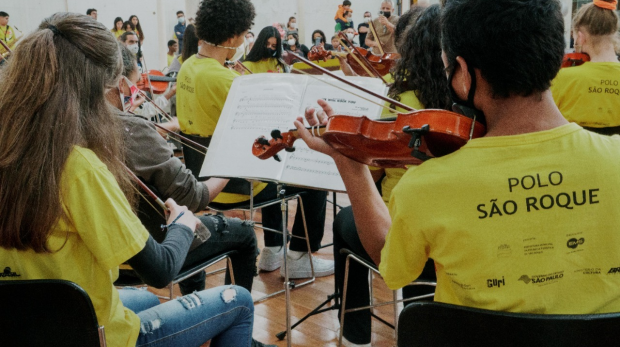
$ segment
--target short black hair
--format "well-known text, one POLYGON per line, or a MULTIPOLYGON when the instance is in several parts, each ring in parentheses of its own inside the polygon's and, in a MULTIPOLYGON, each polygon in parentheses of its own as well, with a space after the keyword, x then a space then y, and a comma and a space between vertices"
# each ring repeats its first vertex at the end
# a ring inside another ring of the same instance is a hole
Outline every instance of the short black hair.
POLYGON ((256 62, 269 58, 274 57, 269 52, 267 48, 268 40, 273 37, 277 38, 276 39, 276 55, 275 57, 278 61, 278 65, 281 65, 283 67, 280 61, 282 56, 282 45, 281 36, 277 28, 271 26, 267 26, 261 30, 255 41, 255 42, 252 48, 245 58, 245 61, 256 62))
POLYGON ((168 47, 170 47, 177 43, 177 41, 173 40, 169 40, 167 44, 168 47))
POLYGON ((351 1, 347 0, 344 0, 343 2, 343 6, 350 6, 352 5, 351 1))
POLYGON ((470 67, 479 69, 482 77, 490 84, 494 98, 507 98, 514 95, 527 96, 546 91, 559 71, 564 53, 565 46, 564 37, 564 22, 559 1, 539 0, 449 0, 446 5, 442 17, 442 46, 450 65, 454 64, 457 57, 462 57, 470 67))
POLYGON ((182 14, 184 15, 184 12, 182 11, 177 11, 176 15, 177 13, 177 15, 182 14))
POLYGON ((123 43, 127 41, 127 37, 131 35, 133 35, 137 37, 136 33, 131 31, 125 31, 119 38, 122 43, 123 41, 123 43))
POLYGON ((86 13, 87 15, 91 15, 92 12, 97 12, 97 10, 93 8, 89 9, 88 9, 86 13))
POLYGON ((197 11, 195 24, 196 28, 197 37, 212 44, 218 45, 236 36, 240 35, 251 28, 256 15, 254 6, 250 0, 229 0, 225 1, 217 0, 202 0, 197 11))
POLYGON ((9 14, 3 11, 0 11, 0 17, 9 17, 9 14))

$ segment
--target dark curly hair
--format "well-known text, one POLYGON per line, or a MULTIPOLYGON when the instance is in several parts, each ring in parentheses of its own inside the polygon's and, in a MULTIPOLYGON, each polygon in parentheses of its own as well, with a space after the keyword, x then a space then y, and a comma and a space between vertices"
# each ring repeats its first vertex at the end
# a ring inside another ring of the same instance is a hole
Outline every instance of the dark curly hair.
POLYGON ((273 57, 267 49, 268 40, 273 37, 277 39, 276 48, 276 58, 278 62, 277 64, 284 68, 284 67, 281 61, 282 53, 282 45, 281 36, 279 32, 274 26, 269 26, 262 29, 256 39, 254 44, 252 48, 246 57, 244 61, 256 62, 273 57))
POLYGON ((413 90, 421 103, 427 108, 450 110, 452 103, 449 96, 447 80, 441 55, 440 5, 433 5, 422 11, 414 25, 407 30, 398 49, 401 58, 393 72, 396 81, 390 86, 388 95, 392 98, 399 100, 398 95, 406 91, 413 90))
POLYGON ((449 63, 453 65, 459 55, 469 66, 479 69, 482 76, 489 84, 494 98, 507 98, 513 96, 528 96, 541 93, 547 90, 560 69, 565 47, 564 34, 564 24, 559 1, 539 0, 448 0, 442 14, 442 46, 449 63))
POLYGON ((219 0, 202 0, 197 11, 195 25, 198 38, 207 42, 217 45, 221 44, 229 39, 242 34, 253 26, 253 21, 256 15, 254 6, 250 0, 229 0, 225 1, 219 0))

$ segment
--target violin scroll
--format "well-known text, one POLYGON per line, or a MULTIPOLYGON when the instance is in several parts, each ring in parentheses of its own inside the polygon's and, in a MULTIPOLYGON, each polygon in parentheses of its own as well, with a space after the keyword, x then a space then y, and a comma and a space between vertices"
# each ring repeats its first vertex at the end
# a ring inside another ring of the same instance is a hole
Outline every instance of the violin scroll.
POLYGON ((253 155, 260 159, 265 160, 272 157, 279 162, 281 161, 277 153, 283 150, 294 153, 295 149, 293 146, 294 141, 298 138, 296 131, 291 131, 284 133, 277 129, 276 129, 271 132, 272 139, 268 140, 263 135, 255 140, 252 147, 252 151, 253 155))

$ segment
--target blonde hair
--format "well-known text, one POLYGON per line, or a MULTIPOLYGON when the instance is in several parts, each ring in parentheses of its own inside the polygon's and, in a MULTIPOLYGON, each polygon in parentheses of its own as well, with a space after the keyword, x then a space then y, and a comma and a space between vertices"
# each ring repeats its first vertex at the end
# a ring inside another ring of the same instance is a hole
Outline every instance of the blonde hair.
POLYGON ((592 2, 581 7, 575 15, 573 19, 573 31, 578 31, 582 29, 592 36, 592 39, 596 45, 607 37, 612 37, 617 45, 618 39, 619 19, 617 13, 612 10, 605 9, 598 7, 592 2))

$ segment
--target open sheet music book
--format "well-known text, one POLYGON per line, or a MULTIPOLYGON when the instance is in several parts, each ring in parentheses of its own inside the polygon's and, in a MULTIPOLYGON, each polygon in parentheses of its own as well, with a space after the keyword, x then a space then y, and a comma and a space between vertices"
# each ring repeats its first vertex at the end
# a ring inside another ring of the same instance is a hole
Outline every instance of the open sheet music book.
MULTIPOLYGON (((309 149, 302 139, 295 142, 295 151, 291 153, 284 151, 280 152, 281 163, 274 159, 262 160, 253 156, 251 150, 255 139, 263 135, 269 139, 272 130, 277 129, 286 132, 294 128, 293 121, 298 117, 303 117, 306 107, 318 108, 317 99, 326 99, 337 114, 364 116, 374 119, 380 116, 382 107, 364 99, 368 99, 380 104, 383 102, 341 82, 325 76, 314 76, 320 79, 327 80, 330 85, 305 75, 287 74, 253 74, 236 78, 230 91, 209 147, 201 172, 201 177, 235 177, 279 182, 299 186, 336 191, 346 191, 343 182, 331 157, 309 149), (360 96, 353 95, 339 88, 351 91, 360 96)), ((387 90, 380 79, 361 77, 347 77, 350 81, 384 96, 387 90)))

